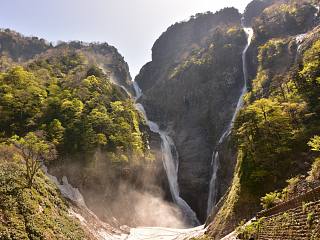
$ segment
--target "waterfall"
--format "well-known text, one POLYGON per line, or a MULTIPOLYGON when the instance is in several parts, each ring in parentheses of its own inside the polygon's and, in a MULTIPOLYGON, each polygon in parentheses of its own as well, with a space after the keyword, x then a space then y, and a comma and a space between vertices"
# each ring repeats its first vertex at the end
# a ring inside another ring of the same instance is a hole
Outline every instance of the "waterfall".
POLYGON ((142 96, 142 92, 140 88, 137 83, 138 82, 133 81, 133 85, 136 96, 135 95, 135 100, 137 100, 142 96))
POLYGON ((213 206, 217 200, 217 190, 216 185, 217 181, 217 175, 219 167, 219 155, 218 148, 221 143, 228 137, 231 132, 232 127, 235 119, 239 110, 240 110, 243 105, 243 98, 247 91, 248 74, 247 67, 246 58, 246 54, 251 42, 253 35, 253 29, 251 28, 244 27, 244 24, 242 24, 245 32, 247 36, 247 43, 242 53, 242 62, 243 74, 244 84, 238 101, 234 112, 231 120, 227 128, 223 133, 220 138, 212 155, 211 168, 212 166, 212 174, 209 187, 209 191, 207 207, 207 215, 208 217, 213 206))
MULTIPOLYGON (((195 213, 187 203, 180 197, 178 181, 178 169, 179 165, 178 158, 178 154, 176 148, 172 139, 165 131, 160 130, 159 126, 154 122, 148 120, 144 107, 140 103, 136 103, 136 107, 138 111, 140 111, 145 119, 147 124, 152 132, 156 133, 160 135, 161 141, 162 159, 165 171, 168 179, 170 191, 174 202, 176 203, 181 210, 185 218, 191 225, 196 226, 201 225, 195 213)), ((136 99, 141 96, 142 92, 136 82, 134 88, 136 91, 136 99)))

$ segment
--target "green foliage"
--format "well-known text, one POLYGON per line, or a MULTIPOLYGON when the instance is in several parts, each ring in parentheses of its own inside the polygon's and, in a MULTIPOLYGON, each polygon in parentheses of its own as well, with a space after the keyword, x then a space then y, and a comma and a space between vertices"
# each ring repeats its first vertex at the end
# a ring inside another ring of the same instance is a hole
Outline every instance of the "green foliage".
MULTIPOLYGON (((211 74, 212 69, 219 69, 224 68, 229 65, 234 65, 229 62, 232 56, 237 56, 238 52, 239 44, 245 45, 245 34, 242 29, 236 26, 231 27, 225 27, 217 28, 214 32, 213 36, 208 40, 207 47, 203 49, 195 48, 189 56, 176 67, 172 70, 169 77, 172 78, 179 78, 187 69, 192 68, 196 71, 201 71, 201 74, 211 74)), ((216 75, 223 74, 216 71, 216 75)), ((224 76, 225 79, 228 76, 224 76)), ((234 71, 230 69, 231 72, 234 71)))
POLYGON ((309 175, 308 180, 314 181, 315 180, 320 180, 320 157, 319 157, 315 159, 313 163, 310 172, 309 170, 309 175))
MULTIPOLYGON (((320 66, 318 57, 319 53, 319 40, 314 41, 303 54, 303 61, 300 66, 292 65, 291 48, 292 43, 286 38, 268 39, 259 47, 258 60, 258 73, 252 84, 252 91, 245 96, 246 106, 239 113, 234 126, 234 135, 243 157, 241 169, 241 181, 251 192, 256 194, 259 198, 266 193, 284 186, 286 178, 298 173, 299 169, 289 167, 294 165, 299 167, 299 154, 308 151, 306 143, 310 137, 319 131, 319 86, 317 82, 318 70, 320 66)), ((317 150, 317 137, 309 142, 317 150)), ((281 9, 278 11, 297 11, 293 9, 281 9)), ((283 193, 284 198, 289 193, 283 193)), ((291 191, 287 187, 286 191, 291 191)))
POLYGON ((57 146, 57 148, 62 155, 65 153, 90 152, 100 148, 105 152, 115 153, 120 147, 127 160, 131 158, 133 162, 139 162, 139 159, 149 159, 143 155, 151 155, 147 150, 145 138, 140 130, 141 119, 132 102, 124 97, 117 87, 111 84, 109 76, 103 73, 101 69, 94 65, 88 65, 87 60, 81 53, 62 48, 51 54, 44 55, 29 64, 28 68, 16 67, 0 74, 0 112, 1 116, 0 123, 1 134, 6 138, 16 134, 22 136, 31 131, 43 130, 46 138, 57 146))
POLYGON ((314 136, 308 143, 308 144, 311 148, 312 151, 316 151, 319 152, 320 150, 320 136, 314 136))
POLYGON ((272 39, 267 42, 267 43, 260 47, 259 52, 258 58, 260 65, 263 69, 270 68, 277 64, 286 51, 287 44, 286 40, 280 39, 272 39))
POLYGON ((242 221, 242 224, 241 222, 239 227, 237 227, 236 231, 238 234, 237 238, 247 240, 251 239, 256 237, 258 233, 260 227, 263 223, 265 219, 266 218, 261 218, 257 221, 252 221, 251 223, 244 225, 242 221))
POLYGON ((263 98, 256 101, 241 111, 240 112, 235 124, 237 141, 241 151, 245 153, 243 156, 245 160, 242 165, 242 182, 253 191, 257 191, 261 190, 261 184, 268 181, 271 185, 281 174, 279 171, 284 163, 282 158, 282 154, 291 150, 290 142, 293 136, 289 115, 284 110, 279 102, 263 98))
MULTIPOLYGON (((310 152, 307 144, 311 137, 320 133, 319 75, 319 56, 320 48, 317 28, 307 34, 304 42, 298 50, 295 37, 312 29, 316 8, 308 1, 301 1, 295 0, 282 2, 265 0, 263 1, 253 1, 248 8, 247 21, 253 23, 254 35, 253 40, 248 52, 249 78, 256 73, 252 80, 250 88, 244 99, 244 106, 236 118, 233 130, 233 139, 238 149, 236 170, 234 177, 232 188, 237 187, 238 193, 230 192, 224 205, 215 217, 214 223, 209 227, 209 231, 215 236, 218 232, 222 232, 236 221, 253 216, 259 207, 260 200, 263 196, 265 208, 289 198, 291 193, 297 189, 297 178, 292 179, 287 187, 281 192, 271 192, 286 186, 286 179, 307 172, 307 166, 311 163, 313 156, 319 154, 310 152), (263 13, 255 13, 254 8, 263 13)), ((315 173, 319 174, 320 161, 315 161, 313 168, 315 173)), ((317 145, 315 140, 312 140, 312 145, 317 145)))
POLYGON ((15 67, 4 73, 0 73, 0 112, 1 116, 0 123, 0 129, 4 130, 7 135, 18 134, 22 134, 30 130, 34 129, 41 116, 41 108, 44 101, 47 96, 47 93, 41 82, 39 82, 33 74, 25 70, 21 67, 15 67))
POLYGON ((296 0, 288 3, 276 3, 265 9, 261 15, 254 20, 253 27, 256 33, 256 37, 258 41, 263 42, 267 40, 268 38, 277 37, 288 35, 294 35, 300 33, 305 32, 308 27, 308 20, 315 14, 316 10, 314 6, 310 3, 305 2, 296 0))
POLYGON ((62 144, 63 140, 65 129, 62 125, 62 123, 57 119, 53 119, 53 120, 48 126, 47 134, 50 141, 56 145, 62 144))
POLYGON ((303 67, 300 71, 298 77, 301 92, 306 96, 309 101, 310 105, 318 114, 320 110, 319 107, 320 85, 320 61, 319 57, 320 51, 320 40, 317 40, 303 55, 303 67))
MULTIPOLYGON (((0 239, 7 240, 19 239, 23 240, 34 239, 71 239, 75 240, 82 239, 87 239, 85 234, 81 228, 80 224, 77 220, 70 217, 68 211, 68 206, 61 197, 54 184, 40 171, 35 175, 33 188, 25 188, 25 179, 24 172, 26 171, 25 166, 17 161, 6 161, 0 157, 0 239)), ((3 150, 0 151, 0 156, 3 150)), ((5 147, 10 148, 10 146, 5 147)))
MULTIPOLYGON (((85 46, 75 43, 59 45, 23 64, 23 67, 6 59, 1 59, 0 74, 0 149, 7 149, 0 153, 0 157, 9 161, 16 159, 24 164, 19 178, 24 188, 33 191, 38 191, 38 177, 41 173, 40 167, 43 162, 48 163, 52 170, 61 169, 60 173, 71 177, 77 177, 77 182, 86 189, 94 189, 94 198, 106 198, 105 190, 107 184, 109 193, 107 197, 112 198, 102 202, 100 206, 118 196, 119 185, 124 182, 139 187, 145 184, 146 174, 155 172, 153 162, 155 155, 149 150, 145 124, 140 115, 135 109, 133 101, 127 96, 121 88, 113 84, 110 79, 111 73, 120 78, 126 78, 125 63, 115 49, 106 44, 85 46), (108 66, 104 65, 105 69, 100 68, 100 62, 105 62, 99 58, 107 58, 108 66), (46 162, 54 157, 53 149, 57 149, 58 157, 55 161, 46 162), (2 146, 11 138, 12 147, 2 146), (12 148, 20 154, 12 154, 12 148)), ((6 237, 12 235, 13 230, 4 230, 0 225, 0 232, 7 231, 5 239, 52 239, 84 239, 80 237, 73 237, 71 228, 66 238, 57 231, 51 233, 48 229, 48 236, 44 236, 47 232, 46 228, 39 227, 38 219, 29 217, 28 222, 30 226, 30 237, 26 234, 23 223, 15 228, 24 235, 17 237, 6 237)), ((54 228, 68 228, 68 224, 58 219, 49 224, 54 228)), ((4 217, 0 210, 0 223, 4 217)), ((100 216, 104 216, 105 212, 99 212, 100 216)))
POLYGON ((307 218, 307 222, 310 227, 313 223, 315 219, 314 212, 310 212, 312 213, 308 213, 307 218))
POLYGON ((264 209, 268 209, 273 207, 278 204, 279 204, 280 200, 280 196, 282 196, 277 192, 272 192, 265 195, 265 196, 261 198, 261 204, 263 208, 264 209))
POLYGON ((26 176, 28 184, 27 186, 30 188, 32 187, 35 175, 37 174, 43 164, 50 160, 54 160, 56 157, 56 152, 55 147, 51 144, 45 141, 38 136, 34 133, 30 131, 24 138, 20 138, 16 136, 12 137, 11 141, 15 145, 17 149, 19 149, 22 160, 25 164, 26 170, 26 176))

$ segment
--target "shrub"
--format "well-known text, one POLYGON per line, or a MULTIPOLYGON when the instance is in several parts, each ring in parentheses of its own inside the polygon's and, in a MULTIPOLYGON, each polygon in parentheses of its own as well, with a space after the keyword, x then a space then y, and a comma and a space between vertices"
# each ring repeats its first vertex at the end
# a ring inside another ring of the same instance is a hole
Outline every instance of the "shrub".
POLYGON ((312 165, 311 170, 309 172, 309 177, 306 179, 310 181, 320 180, 320 157, 318 158, 316 158, 312 165))
POLYGON ((264 210, 265 208, 265 210, 271 208, 280 203, 281 199, 280 201, 280 194, 277 192, 272 192, 265 195, 265 196, 261 198, 261 204, 264 210))
POLYGON ((236 231, 238 234, 238 236, 236 236, 240 239, 244 239, 245 240, 255 238, 255 237, 258 233, 259 229, 265 218, 261 218, 257 221, 253 221, 250 223, 245 225, 239 226, 236 230, 236 231))

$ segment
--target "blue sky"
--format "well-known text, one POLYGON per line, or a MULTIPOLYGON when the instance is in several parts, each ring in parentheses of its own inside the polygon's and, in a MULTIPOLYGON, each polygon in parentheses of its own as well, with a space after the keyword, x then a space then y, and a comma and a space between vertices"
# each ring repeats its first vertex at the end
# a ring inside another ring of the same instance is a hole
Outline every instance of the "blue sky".
POLYGON ((32 35, 44 38, 50 41, 54 41, 61 40, 65 41, 72 40, 80 40, 88 42, 95 41, 106 42, 117 47, 120 53, 124 56, 130 67, 131 74, 134 77, 145 63, 151 59, 151 48, 156 39, 173 23, 187 19, 196 13, 210 11, 214 12, 226 6, 234 6, 242 12, 250 0, 1 0, 0 28, 11 28, 28 36, 32 35))

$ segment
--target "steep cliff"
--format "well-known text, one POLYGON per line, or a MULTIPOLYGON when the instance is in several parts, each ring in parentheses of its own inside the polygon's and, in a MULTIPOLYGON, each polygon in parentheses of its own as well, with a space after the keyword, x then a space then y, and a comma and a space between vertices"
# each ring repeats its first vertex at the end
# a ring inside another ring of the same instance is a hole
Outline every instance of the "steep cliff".
POLYGON ((313 156, 307 144, 310 138, 319 133, 318 108, 319 87, 316 83, 319 65, 316 59, 319 50, 317 46, 319 39, 319 6, 312 1, 278 1, 267 7, 262 11, 259 7, 257 16, 252 19, 254 38, 249 53, 249 63, 252 80, 250 91, 245 97, 245 106, 240 112, 236 120, 233 132, 233 140, 238 149, 237 164, 232 184, 229 191, 219 209, 213 213, 208 232, 214 239, 218 239, 230 232, 244 219, 250 219, 260 210, 260 198, 270 191, 284 187, 287 179, 300 174, 306 174, 313 160, 313 156), (311 64, 315 68, 310 68, 311 64))
MULTIPOLYGON (((196 15, 186 22, 177 23, 169 28, 156 42, 152 49, 152 61, 143 67, 136 79, 144 94, 140 100, 146 108, 149 118, 159 124, 174 139, 179 156, 179 185, 181 195, 197 213, 202 222, 206 217, 206 210, 211 169, 210 165, 213 151, 218 139, 230 120, 243 84, 241 53, 246 43, 246 37, 240 26, 240 15, 237 10, 232 8, 222 10, 214 14, 210 13, 196 15)), ((230 165, 230 169, 221 174, 227 176, 221 180, 219 191, 220 196, 225 190, 230 178, 228 174, 233 167, 233 158, 227 160, 224 166, 230 165)))

